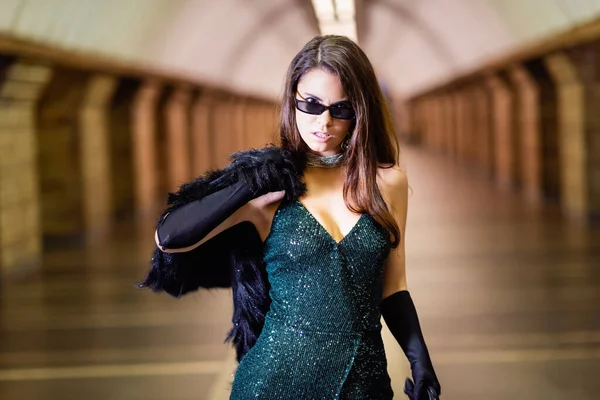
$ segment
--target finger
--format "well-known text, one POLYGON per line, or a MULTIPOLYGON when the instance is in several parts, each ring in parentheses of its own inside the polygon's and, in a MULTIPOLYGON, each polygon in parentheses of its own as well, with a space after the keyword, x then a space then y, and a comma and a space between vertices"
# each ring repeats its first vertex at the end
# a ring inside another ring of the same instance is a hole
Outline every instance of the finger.
POLYGON ((425 387, 422 382, 417 382, 414 386, 413 391, 415 399, 420 400, 428 400, 429 396, 427 391, 425 387))
POLYGON ((268 193, 265 195, 264 204, 267 205, 281 200, 285 195, 285 191, 279 191, 277 192, 272 192, 268 193))
POLYGON ((285 190, 281 190, 283 191, 271 192, 267 193, 253 200, 252 203, 260 207, 276 202, 282 199, 285 195, 285 190))
POLYGON ((427 390, 427 392, 429 396, 429 400, 439 400, 439 395, 436 390, 431 387, 428 387, 427 390))
POLYGON ((407 378, 405 382, 404 391, 407 395, 408 393, 411 397, 414 391, 414 385, 411 379, 409 378, 407 378))
POLYGON ((278 201, 284 198, 286 192, 284 191, 286 190, 280 190, 282 191, 272 192, 271 191, 274 200, 272 201, 278 201))

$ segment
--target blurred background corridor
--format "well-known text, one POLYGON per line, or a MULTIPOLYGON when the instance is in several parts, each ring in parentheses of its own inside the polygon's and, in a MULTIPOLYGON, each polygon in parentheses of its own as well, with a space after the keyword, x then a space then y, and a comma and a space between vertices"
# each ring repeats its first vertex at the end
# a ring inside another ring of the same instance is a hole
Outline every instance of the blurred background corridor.
MULTIPOLYGON (((406 244, 408 282, 443 390, 443 400, 599 400, 600 391, 600 0, 0 0, 0 400, 226 399, 236 366, 233 349, 223 341, 231 323, 232 300, 229 290, 200 291, 177 299, 135 288, 148 270, 156 218, 165 206, 167 193, 207 170, 225 166, 232 152, 266 145, 277 139, 277 108, 287 66, 304 43, 320 33, 340 33, 356 39, 372 61, 391 107, 411 187, 406 244)), ((402 384, 409 371, 404 356, 389 332, 383 332, 395 397, 403 400, 402 384)))

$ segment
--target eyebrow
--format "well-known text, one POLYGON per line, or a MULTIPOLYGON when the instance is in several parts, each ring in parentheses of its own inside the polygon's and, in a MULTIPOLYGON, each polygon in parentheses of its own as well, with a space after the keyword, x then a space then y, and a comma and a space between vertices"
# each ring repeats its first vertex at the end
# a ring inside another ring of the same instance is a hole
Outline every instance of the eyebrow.
POLYGON ((313 94, 308 92, 304 92, 304 96, 305 98, 308 97, 312 97, 317 100, 320 101, 324 101, 321 98, 313 94))
MULTIPOLYGON (((309 97, 311 97, 318 101, 322 102, 323 100, 319 97, 313 94, 308 92, 304 92, 303 95, 304 98, 309 97)), ((335 104, 350 101, 347 99, 343 99, 332 103, 330 104, 335 104)))

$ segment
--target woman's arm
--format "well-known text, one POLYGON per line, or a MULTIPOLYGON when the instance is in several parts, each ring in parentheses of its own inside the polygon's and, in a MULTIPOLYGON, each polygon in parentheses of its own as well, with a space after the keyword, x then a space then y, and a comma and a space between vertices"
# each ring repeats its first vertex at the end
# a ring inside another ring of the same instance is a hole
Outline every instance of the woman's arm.
MULTIPOLYGON (((265 221, 264 215, 264 209, 271 204, 281 200, 285 195, 285 191, 278 191, 268 193, 251 200, 236 210, 207 234, 194 244, 181 248, 165 248, 161 243, 159 236, 159 228, 155 232, 155 241, 157 245, 163 252, 176 253, 188 252, 196 248, 222 232, 242 222, 248 221, 254 224, 260 233, 262 231, 261 227, 265 221)), ((211 205, 203 207, 200 207, 196 210, 192 210, 184 216, 187 219, 186 224, 193 224, 195 221, 200 224, 205 223, 205 214, 213 215, 216 211, 210 209, 211 205)), ((220 204, 213 204, 212 207, 220 206, 220 204)), ((169 213, 164 218, 169 218, 169 213)), ((173 212, 178 212, 181 210, 176 210, 173 212)))
MULTIPOLYGON (((249 204, 246 204, 234 212, 234 213, 219 224, 206 235, 192 245, 181 248, 167 248, 162 245, 159 236, 159 228, 155 232, 155 241, 157 246, 161 251, 169 253, 179 253, 188 252, 196 248, 222 232, 232 227, 245 220, 249 220, 251 216, 248 210, 249 204)), ((189 218, 192 218, 191 222, 193 222, 194 215, 189 215, 189 218)), ((164 219, 169 218, 169 214, 167 214, 164 219)))
POLYGON ((221 170, 209 171, 204 175, 182 185, 177 192, 169 193, 168 200, 169 207, 160 218, 155 235, 156 244, 165 252, 179 253, 192 251, 210 238, 246 220, 254 222, 252 207, 242 207, 249 202, 266 194, 266 197, 255 202, 272 201, 274 197, 280 199, 285 196, 290 199, 299 197, 306 189, 302 179, 302 166, 293 154, 275 146, 268 146, 262 149, 239 152, 232 155, 230 164, 221 170), (269 195, 269 193, 283 191, 284 195, 269 195))
POLYGON ((397 247, 392 249, 386 261, 383 288, 383 299, 399 291, 407 290, 407 285, 405 267, 405 234, 407 213, 408 183, 406 173, 397 166, 386 170, 382 177, 382 194, 400 230, 400 241, 397 247))
POLYGON ((382 315, 389 329, 396 339, 410 362, 413 380, 407 379, 405 386, 405 392, 411 400, 430 400, 438 398, 441 392, 441 388, 434 370, 423 336, 414 304, 407 287, 405 265, 405 244, 408 190, 408 182, 405 172, 396 167, 387 171, 385 185, 387 197, 386 201, 399 227, 401 236, 399 245, 391 251, 386 262, 383 287, 383 300, 381 306, 382 315))

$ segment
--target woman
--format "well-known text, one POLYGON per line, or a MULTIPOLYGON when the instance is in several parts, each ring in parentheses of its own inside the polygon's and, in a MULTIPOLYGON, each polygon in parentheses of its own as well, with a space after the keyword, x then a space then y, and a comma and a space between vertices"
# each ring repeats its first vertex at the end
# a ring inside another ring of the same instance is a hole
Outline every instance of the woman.
POLYGON ((386 106, 372 66, 364 53, 353 41, 341 36, 319 36, 308 42, 292 61, 287 74, 280 120, 281 151, 238 153, 229 169, 206 175, 200 189, 183 188, 170 199, 172 205, 161 218, 156 235, 158 250, 153 258, 154 267, 143 285, 179 296, 198 287, 227 286, 230 279, 236 301, 234 327, 230 336, 237 345, 239 364, 232 387, 231 399, 389 399, 393 397, 381 335, 381 315, 411 362, 413 381, 408 379, 404 390, 412 400, 438 398, 440 387, 423 339, 415 309, 407 289, 405 274, 404 239, 407 207, 407 177, 398 164, 398 147, 386 106), (230 265, 224 254, 249 252, 238 243, 252 241, 252 234, 257 235, 251 268, 239 260, 229 267, 230 276, 221 276, 219 265, 230 265), (199 272, 198 264, 217 266, 199 272), (238 166, 251 159, 252 166, 245 168, 238 166), (183 259, 196 252, 195 261, 183 259))

